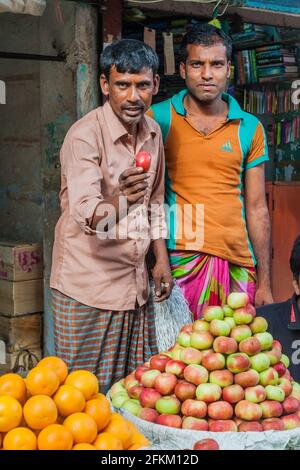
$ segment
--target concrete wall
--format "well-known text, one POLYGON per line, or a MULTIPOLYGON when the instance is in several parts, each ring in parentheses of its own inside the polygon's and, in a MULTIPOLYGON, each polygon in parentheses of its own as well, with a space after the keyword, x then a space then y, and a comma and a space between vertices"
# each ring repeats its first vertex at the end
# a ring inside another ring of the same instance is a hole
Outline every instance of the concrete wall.
MULTIPOLYGON (((25 239, 37 241, 42 241, 42 196, 41 173, 40 118, 39 104, 40 100, 39 63, 31 61, 19 61, 8 59, 0 59, 0 78, 6 82, 6 104, 0 106, 0 236, 12 239, 25 239)), ((39 18, 24 15, 0 14, 0 50, 39 53, 39 18)))
POLYGON ((41 20, 40 29, 41 44, 49 47, 43 50, 44 54, 56 53, 50 48, 55 38, 58 49, 67 51, 67 63, 41 62, 40 69, 41 97, 40 101, 41 117, 42 171, 42 179, 44 196, 43 201, 43 239, 45 270, 45 306, 44 351, 46 355, 53 353, 53 321, 51 313, 51 305, 50 292, 48 288, 51 268, 51 257, 55 225, 60 213, 58 202, 58 194, 60 186, 60 174, 59 153, 62 142, 67 131, 73 122, 98 105, 96 33, 97 27, 97 17, 96 10, 88 6, 64 2, 62 5, 69 8, 69 12, 64 11, 65 22, 63 27, 56 22, 53 10, 51 18, 43 16, 41 20), (53 26, 50 30, 49 24, 53 26))
POLYGON ((6 104, 0 106, 0 237, 4 238, 43 242, 44 256, 45 300, 44 327, 44 354, 53 354, 53 325, 50 302, 49 281, 51 266, 51 256, 55 225, 60 213, 58 198, 60 179, 59 151, 67 130, 77 118, 98 104, 96 39, 97 19, 96 9, 85 5, 79 5, 73 2, 60 2, 62 16, 56 13, 53 0, 49 0, 44 14, 41 18, 27 15, 0 14, 0 51, 57 56, 61 50, 67 54, 67 62, 17 60, 13 59, 0 59, 0 79, 6 82, 6 104))

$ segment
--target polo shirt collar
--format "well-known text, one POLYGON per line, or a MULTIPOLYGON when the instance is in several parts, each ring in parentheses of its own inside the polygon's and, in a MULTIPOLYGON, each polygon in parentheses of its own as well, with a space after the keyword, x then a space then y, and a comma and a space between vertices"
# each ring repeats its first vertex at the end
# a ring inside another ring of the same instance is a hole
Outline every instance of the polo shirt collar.
MULTIPOLYGON (((222 99, 227 102, 229 110, 228 113, 228 119, 231 120, 240 119, 244 119, 244 112, 241 108, 238 102, 230 95, 223 92, 222 99)), ((175 95, 171 98, 171 102, 176 112, 184 117, 186 115, 186 111, 184 107, 184 99, 189 90, 185 89, 175 95)))
POLYGON ((184 116, 186 115, 186 111, 184 107, 184 99, 187 94, 188 94, 188 90, 187 89, 183 89, 185 90, 182 90, 171 98, 171 102, 176 112, 181 115, 184 116))
MULTIPOLYGON (((116 143, 121 137, 129 135, 127 130, 122 123, 113 110, 108 99, 104 104, 102 108, 104 117, 107 123, 107 127, 111 136, 112 142, 116 143)), ((139 137, 141 141, 146 140, 149 135, 156 135, 156 131, 150 119, 146 119, 144 115, 139 124, 139 137)))
POLYGON ((227 102, 229 111, 228 112, 228 120, 244 119, 245 115, 244 111, 241 108, 237 100, 230 95, 226 93, 223 93, 222 98, 223 100, 227 102))

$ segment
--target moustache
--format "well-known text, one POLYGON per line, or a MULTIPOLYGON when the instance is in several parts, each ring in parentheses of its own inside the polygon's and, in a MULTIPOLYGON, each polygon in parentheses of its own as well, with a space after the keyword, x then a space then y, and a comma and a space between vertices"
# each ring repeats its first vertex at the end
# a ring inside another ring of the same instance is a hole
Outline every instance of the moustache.
POLYGON ((144 109, 145 106, 141 104, 138 104, 134 106, 123 106, 122 109, 127 110, 131 110, 135 109, 133 110, 140 109, 144 109))

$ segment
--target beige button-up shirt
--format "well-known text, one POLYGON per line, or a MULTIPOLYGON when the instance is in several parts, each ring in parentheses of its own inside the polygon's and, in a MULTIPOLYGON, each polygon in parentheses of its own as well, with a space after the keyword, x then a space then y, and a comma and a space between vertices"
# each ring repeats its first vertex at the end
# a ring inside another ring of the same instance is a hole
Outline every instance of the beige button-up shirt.
POLYGON ((166 237, 166 227, 163 207, 164 197, 164 154, 161 134, 158 124, 146 115, 139 126, 135 152, 129 134, 107 101, 102 107, 97 108, 75 123, 68 132, 61 150, 61 185, 60 198, 62 214, 56 226, 52 260, 52 268, 50 286, 83 304, 101 309, 120 310, 133 309, 146 303, 149 293, 149 285, 145 259, 151 240, 166 237), (115 193, 119 185, 118 178, 124 170, 134 165, 135 155, 141 150, 151 153, 151 161, 149 185, 143 204, 131 209, 128 216, 123 217, 119 223, 113 225, 109 233, 97 228, 97 233, 90 228, 95 209, 100 204, 105 204, 105 199, 115 193), (122 229, 122 236, 118 235, 122 229))

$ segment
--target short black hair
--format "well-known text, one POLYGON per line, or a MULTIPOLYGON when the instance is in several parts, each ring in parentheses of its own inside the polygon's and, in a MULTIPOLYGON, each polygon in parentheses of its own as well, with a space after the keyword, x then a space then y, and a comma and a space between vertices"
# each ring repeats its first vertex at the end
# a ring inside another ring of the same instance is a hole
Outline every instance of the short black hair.
POLYGON ((139 73, 143 68, 152 69, 154 75, 157 73, 159 65, 159 60, 155 51, 148 45, 139 40, 131 39, 123 39, 114 42, 105 47, 100 57, 100 66, 101 72, 105 75, 108 81, 112 65, 115 66, 117 71, 120 73, 139 73))
POLYGON ((179 56, 179 62, 185 63, 188 56, 187 49, 187 45, 192 44, 207 46, 210 46, 218 43, 222 43, 225 46, 227 59, 229 61, 231 60, 232 52, 232 42, 229 36, 220 29, 212 25, 207 23, 203 24, 198 23, 190 28, 187 32, 183 37, 180 48, 178 56, 179 56))
POLYGON ((300 234, 296 239, 293 246, 290 258, 290 267, 294 277, 294 279, 297 279, 300 274, 300 234))

